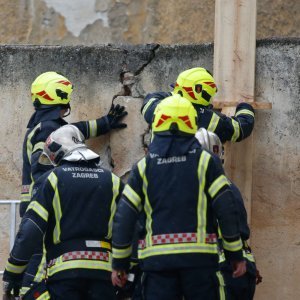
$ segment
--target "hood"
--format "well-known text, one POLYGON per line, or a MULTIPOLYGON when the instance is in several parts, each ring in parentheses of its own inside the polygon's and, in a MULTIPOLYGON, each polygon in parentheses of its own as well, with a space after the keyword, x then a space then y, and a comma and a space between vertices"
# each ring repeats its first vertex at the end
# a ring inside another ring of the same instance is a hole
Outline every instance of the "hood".
POLYGON ((59 106, 50 106, 48 107, 38 108, 31 117, 28 123, 27 128, 32 128, 42 121, 48 121, 53 120, 60 119, 67 124, 60 116, 60 113, 62 108, 59 106))
POLYGON ((157 154, 160 157, 180 156, 186 154, 190 151, 197 148, 201 148, 201 146, 198 141, 194 136, 187 137, 179 136, 166 136, 154 135, 154 136, 153 140, 149 146, 149 153, 157 154))

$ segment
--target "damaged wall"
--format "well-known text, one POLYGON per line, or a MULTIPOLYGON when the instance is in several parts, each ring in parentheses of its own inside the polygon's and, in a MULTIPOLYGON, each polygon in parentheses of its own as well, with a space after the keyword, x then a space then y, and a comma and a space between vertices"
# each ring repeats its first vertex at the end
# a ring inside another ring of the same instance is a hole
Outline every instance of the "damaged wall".
MULTIPOLYGON (((151 45, 119 48, 114 46, 74 47, 50 46, 0 46, 0 88, 1 92, 0 133, 4 141, 0 150, 0 173, 1 199, 18 199, 21 185, 21 145, 29 118, 33 110, 30 98, 30 84, 37 75, 47 70, 55 70, 64 74, 74 83, 75 87, 72 97, 72 113, 68 121, 86 120, 96 118, 108 112, 113 98, 127 107, 129 114, 126 119, 129 128, 88 141, 91 148, 100 154, 106 167, 114 166, 115 173, 125 178, 134 162, 144 156, 143 140, 147 127, 140 114, 142 98, 148 92, 169 89, 169 84, 174 82, 179 72, 192 66, 202 66, 212 70, 213 58, 213 46, 210 44, 165 46, 151 45)), ((273 104, 272 111, 257 111, 254 135, 252 222, 252 235, 251 244, 256 255, 257 261, 264 280, 257 290, 256 299, 284 299, 289 300, 300 299, 299 283, 300 269, 297 263, 300 258, 300 241, 299 237, 300 221, 300 178, 299 173, 300 163, 299 140, 300 130, 299 126, 300 104, 299 99, 300 40, 264 40, 257 43, 256 82, 256 101, 267 101, 273 104)), ((3 217, 6 211, 1 207, 0 241, 0 269, 3 269, 8 250, 7 231, 3 217)))
MULTIPOLYGON (((21 44, 76 45, 81 44, 88 45, 108 43, 128 43, 132 44, 157 43, 171 44, 180 43, 200 43, 213 41, 214 35, 214 18, 215 0, 185 1, 170 0, 166 1, 158 0, 74 0, 70 1, 52 0, 0 0, 0 44, 21 44)), ((257 5, 257 39, 275 36, 279 37, 290 36, 299 37, 300 17, 300 2, 296 0, 258 0, 257 5)))

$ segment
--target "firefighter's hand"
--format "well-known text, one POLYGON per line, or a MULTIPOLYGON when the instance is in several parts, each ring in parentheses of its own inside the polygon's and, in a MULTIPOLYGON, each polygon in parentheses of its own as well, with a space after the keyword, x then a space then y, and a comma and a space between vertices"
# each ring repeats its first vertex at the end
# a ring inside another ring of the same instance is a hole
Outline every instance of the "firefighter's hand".
POLYGON ((115 270, 113 270, 112 273, 111 278, 113 286, 124 287, 126 283, 127 279, 127 275, 125 271, 115 270))
POLYGON ((16 274, 9 272, 6 270, 5 269, 3 276, 3 293, 7 296, 14 295, 12 296, 17 297, 19 296, 19 292, 21 287, 22 279, 23 278, 22 274, 16 274))
POLYGON ((237 261, 232 263, 233 271, 233 278, 235 278, 243 276, 246 272, 246 261, 244 260, 242 261, 237 261))
POLYGON ((121 120, 128 114, 124 106, 120 106, 118 103, 116 106, 113 103, 112 105, 109 112, 108 111, 107 117, 110 127, 110 128, 114 129, 123 128, 127 127, 127 124, 123 123, 121 123, 121 120))
POLYGON ((262 282, 263 277, 261 276, 259 270, 256 270, 256 285, 257 285, 262 282))
POLYGON ((19 292, 21 287, 21 283, 10 281, 12 282, 4 281, 3 282, 3 292, 4 294, 3 299, 14 299, 19 296, 19 292))

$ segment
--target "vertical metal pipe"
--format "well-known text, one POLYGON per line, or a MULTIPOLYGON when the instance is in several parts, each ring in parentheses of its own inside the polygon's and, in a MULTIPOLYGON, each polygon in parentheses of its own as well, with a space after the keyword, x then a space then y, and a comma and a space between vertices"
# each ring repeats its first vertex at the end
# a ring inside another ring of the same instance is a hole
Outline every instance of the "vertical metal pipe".
POLYGON ((15 202, 11 202, 10 207, 10 235, 9 237, 10 249, 11 251, 14 244, 15 237, 16 231, 16 204, 15 202))

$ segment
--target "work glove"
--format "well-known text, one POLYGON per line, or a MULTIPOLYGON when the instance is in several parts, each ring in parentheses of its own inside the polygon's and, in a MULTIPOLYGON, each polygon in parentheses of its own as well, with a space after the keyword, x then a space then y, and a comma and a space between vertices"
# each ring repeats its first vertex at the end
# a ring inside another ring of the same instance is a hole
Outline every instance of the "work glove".
POLYGON ((113 103, 107 115, 107 118, 111 129, 116 129, 123 128, 127 127, 127 124, 119 122, 128 114, 126 110, 125 112, 125 107, 118 104, 115 106, 113 103))
POLYGON ((12 274, 12 273, 5 270, 3 276, 3 292, 6 297, 6 299, 18 299, 19 296, 19 292, 21 288, 22 281, 23 275, 21 274, 12 274))

